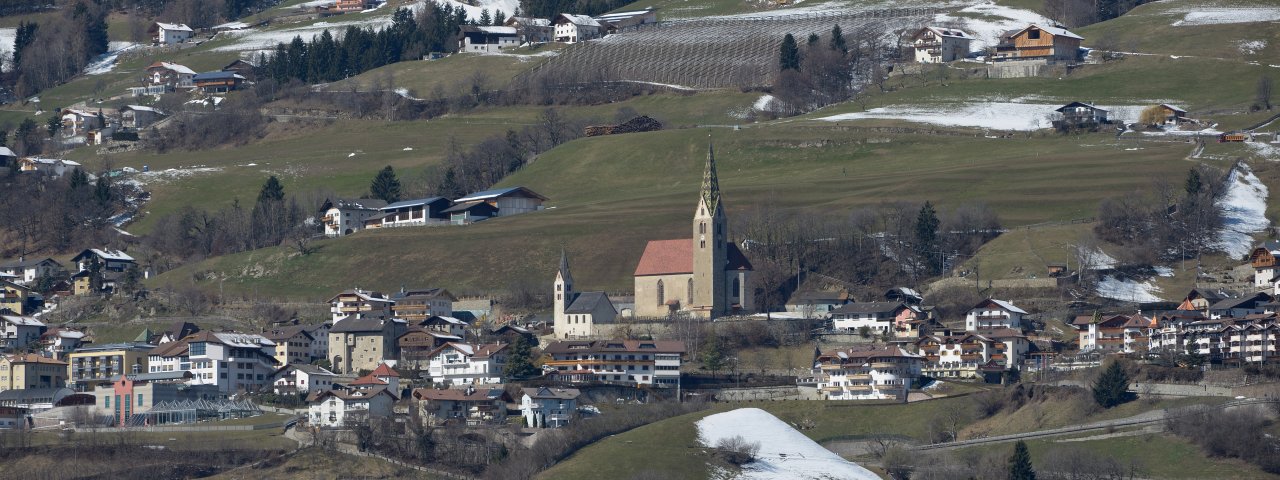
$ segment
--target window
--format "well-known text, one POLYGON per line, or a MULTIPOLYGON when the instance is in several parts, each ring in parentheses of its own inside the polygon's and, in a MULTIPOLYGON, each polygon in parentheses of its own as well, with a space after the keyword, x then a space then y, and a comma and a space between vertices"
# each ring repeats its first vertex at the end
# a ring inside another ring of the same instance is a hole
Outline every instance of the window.
POLYGON ((699 227, 699 233, 701 234, 705 234, 706 232, 706 223, 704 222, 700 222, 699 227))
POLYGON ((1033 29, 1028 31, 1028 38, 1033 40, 1040 39, 1041 37, 1040 33, 1042 33, 1037 29, 1033 29))
POLYGON ((137 405, 140 406, 144 406, 144 395, 142 394, 137 394, 137 405))
POLYGON ((111 395, 110 397, 109 395, 104 397, 104 408, 106 409, 110 409, 111 407, 111 395))
POLYGON ((740 277, 734 276, 732 284, 732 295, 739 298, 743 298, 746 293, 741 291, 742 289, 740 277))
POLYGON ((193 356, 198 355, 206 355, 206 343, 202 342, 198 342, 196 343, 191 343, 189 346, 189 354, 193 356))
POLYGON ((664 284, 662 280, 658 280, 656 287, 657 293, 657 304, 661 305, 665 304, 665 299, 664 284))

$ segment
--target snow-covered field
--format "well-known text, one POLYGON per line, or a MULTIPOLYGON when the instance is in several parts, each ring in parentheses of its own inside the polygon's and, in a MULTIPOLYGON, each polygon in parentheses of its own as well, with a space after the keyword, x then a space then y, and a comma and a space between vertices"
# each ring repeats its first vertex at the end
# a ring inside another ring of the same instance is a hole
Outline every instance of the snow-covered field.
POLYGON ((936 14, 934 21, 934 25, 952 26, 960 28, 973 35, 975 40, 972 50, 981 50, 987 47, 995 46, 999 41, 1000 34, 1010 30, 1019 29, 1033 23, 1048 25, 1054 25, 1052 21, 1035 12, 988 3, 965 7, 955 14, 936 14), (963 14, 968 14, 978 18, 971 18, 963 14))
POLYGON ((1255 141, 1251 141, 1249 142, 1245 142, 1245 145, 1259 156, 1271 161, 1280 161, 1280 143, 1267 143, 1255 141))
MULTIPOLYGON (((908 105, 873 108, 867 111, 842 114, 819 118, 826 121, 839 121, 863 119, 895 119, 946 126, 972 127, 1016 131, 1029 131, 1052 127, 1050 117, 1061 104, 1021 103, 992 101, 967 103, 954 103, 927 105, 908 105)), ((1129 122, 1137 119, 1143 106, 1099 106, 1110 111, 1110 119, 1129 122)))
POLYGON ((761 447, 754 462, 745 465, 736 479, 747 480, 781 479, 798 480, 808 479, 821 480, 841 480, 880 479, 876 474, 831 452, 769 413, 757 408, 743 408, 708 416, 697 422, 700 443, 713 447, 722 439, 740 436, 749 442, 758 442, 761 447))
POLYGON ((1228 24, 1261 22, 1267 22, 1280 20, 1280 7, 1226 7, 1204 6, 1189 6, 1168 11, 1176 15, 1181 14, 1181 18, 1171 23, 1172 26, 1187 26, 1228 24))
POLYGON ((1270 225, 1265 215, 1267 206, 1268 189, 1245 163, 1241 163, 1229 173, 1227 191, 1217 202, 1223 212, 1224 226, 1214 243, 1214 247, 1237 259, 1242 258, 1249 253, 1253 245, 1253 234, 1263 231, 1270 225))
POLYGON ((119 56, 122 52, 139 47, 135 43, 124 41, 113 41, 109 43, 109 51, 94 58, 85 68, 84 73, 87 75, 99 75, 111 72, 114 69, 119 56))
POLYGON ((1165 300, 1157 295, 1161 290, 1150 281, 1139 281, 1131 279, 1121 279, 1107 274, 1098 283, 1096 290, 1100 297, 1133 302, 1157 302, 1165 300))
POLYGON ((198 166, 164 169, 166 170, 155 170, 144 172, 139 172, 133 169, 129 168, 124 169, 130 176, 127 182, 140 186, 162 184, 175 180, 196 175, 219 172, 223 170, 221 167, 210 167, 199 165, 198 166))
MULTIPOLYGON (((13 52, 16 40, 16 28, 0 28, 0 53, 5 54, 6 58, 10 58, 13 52)), ((9 63, 12 60, 6 59, 5 61, 4 68, 9 68, 9 63)))

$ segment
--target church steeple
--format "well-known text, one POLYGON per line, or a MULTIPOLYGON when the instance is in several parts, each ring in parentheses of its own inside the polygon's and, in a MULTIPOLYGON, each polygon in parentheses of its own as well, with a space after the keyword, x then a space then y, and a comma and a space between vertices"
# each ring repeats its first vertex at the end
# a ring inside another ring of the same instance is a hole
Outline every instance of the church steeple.
POLYGON ((707 158, 700 193, 700 197, 703 203, 706 207, 709 215, 715 215, 716 211, 719 207, 720 197, 720 192, 716 170, 714 155, 714 146, 709 140, 707 158))
POLYGON ((558 275, 563 282, 570 285, 573 283, 569 267, 566 250, 562 246, 558 275))

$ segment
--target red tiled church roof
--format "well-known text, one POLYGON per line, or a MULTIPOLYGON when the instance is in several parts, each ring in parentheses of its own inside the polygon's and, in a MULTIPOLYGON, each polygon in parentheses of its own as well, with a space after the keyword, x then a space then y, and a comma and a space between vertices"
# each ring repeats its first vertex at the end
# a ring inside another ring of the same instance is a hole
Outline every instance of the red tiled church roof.
MULTIPOLYGON (((688 274, 693 273, 693 238, 684 239, 658 240, 649 241, 636 268, 634 276, 642 276, 678 274, 688 274)), ((752 266, 736 244, 731 242, 726 244, 726 270, 753 270, 752 266)))

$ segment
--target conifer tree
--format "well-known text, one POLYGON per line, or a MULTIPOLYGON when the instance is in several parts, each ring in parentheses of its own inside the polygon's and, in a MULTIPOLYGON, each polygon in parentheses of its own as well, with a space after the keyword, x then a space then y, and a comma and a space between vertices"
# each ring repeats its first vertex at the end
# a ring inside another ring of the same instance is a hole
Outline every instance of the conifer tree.
POLYGON ((488 26, 492 24, 492 18, 488 9, 482 9, 481 14, 479 18, 478 24, 484 26, 488 26))
POLYGON ((257 200, 259 204, 271 201, 281 202, 284 198, 284 189, 278 178, 273 175, 264 183, 257 200))
POLYGON ((845 40, 839 25, 835 25, 831 31, 830 48, 837 51, 841 52, 842 55, 847 53, 848 51, 845 40))
POLYGON ((800 71, 800 53, 793 34, 788 33, 784 38, 780 48, 780 70, 784 71, 789 70, 800 71))
POLYGON ((522 335, 517 337, 511 346, 511 350, 504 370, 504 374, 508 379, 517 378, 527 378, 536 375, 538 371, 536 365, 534 365, 531 344, 527 338, 522 335))
POLYGON ((401 195, 401 185, 392 167, 388 165, 377 174, 372 183, 370 188, 370 192, 373 197, 384 200, 389 203, 399 202, 401 195))
POLYGON ((816 33, 811 32, 807 39, 807 46, 811 47, 815 45, 819 42, 820 38, 816 33))
POLYGON ((1036 477, 1027 445, 1024 441, 1018 441, 1015 445, 1014 453, 1009 460, 1009 480, 1035 480, 1036 477))
POLYGON ((496 10, 494 14, 493 25, 500 26, 504 25, 506 21, 506 17, 505 13, 501 10, 496 10))
POLYGON ((938 257, 934 254, 937 249, 937 232, 940 222, 937 216, 936 211, 930 202, 926 201, 919 212, 916 222, 915 240, 917 253, 925 264, 929 265, 932 272, 940 268, 938 257))
POLYGON ((1104 408, 1109 408, 1127 402, 1130 398, 1129 388, 1130 380, 1122 365, 1117 361, 1112 360, 1094 383, 1093 390, 1095 401, 1104 408))

